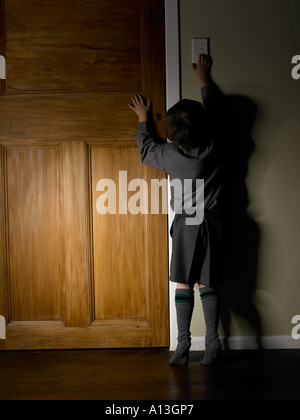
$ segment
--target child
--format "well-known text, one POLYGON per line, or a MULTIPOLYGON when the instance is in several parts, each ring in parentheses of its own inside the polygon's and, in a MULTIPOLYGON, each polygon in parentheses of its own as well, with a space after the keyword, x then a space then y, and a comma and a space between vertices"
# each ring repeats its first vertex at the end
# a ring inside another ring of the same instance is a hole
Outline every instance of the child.
MULTIPOLYGON (((175 297, 178 331, 178 343, 176 351, 170 360, 171 365, 188 365, 191 342, 190 326, 194 305, 194 285, 198 282, 206 326, 205 351, 200 363, 207 365, 215 363, 219 358, 222 347, 218 335, 219 309, 219 297, 216 287, 220 280, 220 245, 221 223, 219 213, 219 205, 221 196, 222 160, 222 146, 220 139, 218 119, 222 95, 212 80, 210 73, 212 64, 211 57, 200 54, 197 64, 192 64, 192 70, 200 85, 203 103, 189 100, 181 100, 167 112, 164 124, 165 133, 170 142, 159 143, 155 140, 149 124, 150 101, 145 104, 141 95, 135 95, 129 107, 137 114, 139 121, 136 139, 143 163, 166 172, 172 180, 179 179, 183 184, 186 179, 193 180, 193 186, 197 180, 204 179, 204 215, 201 220, 191 223, 191 218, 198 216, 185 209, 176 213, 176 198, 173 191, 171 198, 171 205, 176 214, 171 228, 172 242, 172 254, 170 272, 170 281, 177 283, 175 297)), ((191 194, 195 197, 195 186, 191 194)))

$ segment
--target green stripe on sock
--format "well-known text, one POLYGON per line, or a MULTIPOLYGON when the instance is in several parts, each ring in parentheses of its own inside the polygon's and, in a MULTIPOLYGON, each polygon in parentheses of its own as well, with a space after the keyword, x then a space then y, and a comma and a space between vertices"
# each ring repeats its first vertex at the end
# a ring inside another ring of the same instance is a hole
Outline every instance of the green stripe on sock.
POLYGON ((193 295, 192 297, 187 295, 179 295, 179 294, 175 296, 175 300, 176 302, 185 301, 192 301, 193 299, 193 295))
POLYGON ((204 294, 201 294, 201 300, 202 300, 208 297, 213 297, 217 295, 217 293, 208 293, 204 294))

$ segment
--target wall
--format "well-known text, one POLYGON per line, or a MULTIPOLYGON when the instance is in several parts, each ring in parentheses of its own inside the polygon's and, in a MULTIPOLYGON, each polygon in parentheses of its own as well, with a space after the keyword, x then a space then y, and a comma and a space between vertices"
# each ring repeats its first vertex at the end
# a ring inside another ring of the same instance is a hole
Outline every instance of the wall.
MULTIPOLYGON (((300 54, 300 32, 299 27, 300 5, 299 0, 288 0, 284 2, 279 0, 225 0, 212 0, 208 2, 197 0, 180 0, 180 25, 182 98, 199 99, 198 87, 190 68, 192 38, 210 37, 211 51, 214 61, 213 75, 215 80, 226 94, 239 94, 252 99, 257 107, 258 113, 252 131, 252 137, 255 148, 249 159, 246 182, 249 198, 248 212, 260 233, 258 251, 257 270, 253 284, 253 300, 261 322, 263 341, 266 347, 300 347, 300 340, 296 341, 291 338, 292 325, 291 321, 293 316, 300 313, 300 260, 299 256, 300 238, 300 197, 299 193, 300 165, 300 80, 294 80, 290 74, 294 66, 291 62, 293 56, 300 54)), ((230 337, 250 337, 257 334, 246 317, 231 309, 232 318, 230 326, 230 337)), ((194 348, 200 348, 204 331, 203 315, 198 298, 192 324, 192 334, 194 341, 194 348)), ((237 287, 238 291, 245 279, 241 278, 237 287)), ((241 338, 236 347, 244 346, 241 338)), ((224 334, 222 327, 219 333, 224 334)))

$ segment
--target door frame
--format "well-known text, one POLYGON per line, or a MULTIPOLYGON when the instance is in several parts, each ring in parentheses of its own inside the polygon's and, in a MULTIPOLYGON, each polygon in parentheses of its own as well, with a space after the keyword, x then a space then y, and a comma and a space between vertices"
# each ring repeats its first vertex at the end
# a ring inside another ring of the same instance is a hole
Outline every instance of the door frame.
MULTIPOLYGON (((167 110, 181 99, 180 68, 180 59, 179 16, 179 0, 165 0, 165 52, 166 74, 166 105, 167 110)), ((175 283, 170 282, 169 293, 170 338, 170 350, 172 351, 176 349, 177 341, 177 326, 174 295, 176 286, 175 283)), ((169 231, 174 218, 174 214, 168 202, 168 217, 169 231)), ((169 235, 169 264, 171 259, 172 241, 170 234, 169 235)))

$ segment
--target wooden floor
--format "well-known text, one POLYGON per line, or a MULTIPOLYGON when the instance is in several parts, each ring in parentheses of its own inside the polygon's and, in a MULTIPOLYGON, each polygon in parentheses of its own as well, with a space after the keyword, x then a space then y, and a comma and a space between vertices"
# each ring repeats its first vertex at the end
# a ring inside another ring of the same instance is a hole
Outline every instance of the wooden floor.
POLYGON ((170 353, 165 349, 134 349, 132 350, 100 350, 66 351, 0 352, 0 400, 198 400, 251 400, 255 399, 266 400, 290 399, 300 400, 300 350, 227 351, 223 351, 221 365, 206 368, 198 363, 202 352, 192 352, 190 366, 181 368, 168 365, 170 353))

